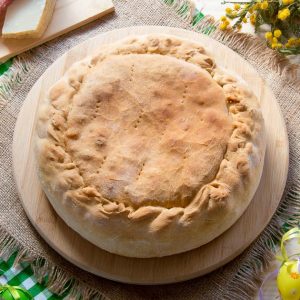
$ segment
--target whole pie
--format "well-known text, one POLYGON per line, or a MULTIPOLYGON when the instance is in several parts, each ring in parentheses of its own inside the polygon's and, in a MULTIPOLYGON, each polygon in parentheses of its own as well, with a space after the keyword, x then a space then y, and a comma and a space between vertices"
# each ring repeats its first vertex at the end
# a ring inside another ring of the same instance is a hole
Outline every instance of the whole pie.
POLYGON ((133 257, 159 257, 187 251, 209 242, 233 225, 246 209, 256 191, 262 172, 265 148, 264 128, 262 116, 257 99, 245 84, 217 66, 212 57, 207 56, 203 47, 196 43, 165 35, 136 36, 107 46, 96 55, 75 63, 50 90, 47 96, 41 101, 37 126, 37 153, 39 174, 42 186, 49 200, 61 218, 73 229, 86 239, 101 248, 116 254, 133 257))

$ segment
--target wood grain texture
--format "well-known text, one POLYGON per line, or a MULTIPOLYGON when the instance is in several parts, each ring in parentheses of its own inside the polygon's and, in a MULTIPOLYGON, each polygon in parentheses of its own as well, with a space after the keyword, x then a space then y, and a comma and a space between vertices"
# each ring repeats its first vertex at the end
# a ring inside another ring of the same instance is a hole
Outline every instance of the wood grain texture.
POLYGON ((58 36, 66 33, 74 29, 84 25, 103 16, 108 13, 114 10, 112 0, 57 0, 53 16, 51 21, 46 31, 41 38, 35 39, 4 39, 0 38, 0 62, 4 62, 8 59, 20 53, 35 47, 58 36))
POLYGON ((44 239, 58 252, 68 260, 88 271, 107 278, 122 282, 142 284, 158 284, 176 282, 189 279, 209 272, 225 264, 241 253, 262 231, 269 222, 279 203, 285 186, 288 168, 288 140, 285 124, 278 104, 271 90, 252 67, 241 57, 230 49, 206 36, 197 33, 175 28, 146 26, 127 28, 113 31, 100 35, 77 46, 58 59, 43 75, 36 83, 28 95, 19 115, 16 125, 13 146, 13 158, 15 179, 22 203, 27 214, 32 223, 44 239), (267 146, 264 169, 260 185, 249 207, 239 220, 232 227, 219 237, 208 244, 194 250, 180 254, 161 258, 142 259, 128 258, 112 254, 98 248, 85 240, 66 225, 56 214, 47 200, 40 186, 36 171, 34 151, 34 132, 36 113, 39 100, 43 97, 47 91, 64 73, 72 63, 88 55, 96 52, 103 45, 120 39, 130 35, 144 34, 157 33, 169 34, 200 42, 215 59, 217 64, 235 72, 246 81, 260 100, 266 125, 267 146))

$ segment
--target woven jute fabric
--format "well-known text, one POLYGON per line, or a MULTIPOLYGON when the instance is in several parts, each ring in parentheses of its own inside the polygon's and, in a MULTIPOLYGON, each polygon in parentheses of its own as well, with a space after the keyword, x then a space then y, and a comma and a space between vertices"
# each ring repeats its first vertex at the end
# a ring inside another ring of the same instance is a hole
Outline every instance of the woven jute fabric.
POLYGON ((285 220, 292 224, 299 215, 300 166, 300 85, 296 72, 291 79, 292 66, 287 66, 286 60, 280 58, 256 39, 240 34, 221 34, 216 31, 212 36, 238 52, 253 65, 271 87, 281 107, 287 125, 290 145, 290 167, 287 187, 281 204, 271 223, 257 240, 239 257, 225 266, 208 275, 186 282, 162 286, 137 286, 118 283, 95 276, 81 270, 64 260, 48 246, 33 228, 28 220, 19 200, 12 172, 12 156, 11 152, 14 126, 21 106, 33 84, 54 61, 69 49, 83 41, 100 33, 118 28, 139 25, 154 25, 171 26, 200 31, 211 21, 206 19, 200 25, 192 28, 187 21, 180 18, 176 12, 176 5, 171 7, 158 0, 114 0, 116 12, 104 18, 24 54, 15 59, 10 72, 0 78, 0 239, 1 255, 8 255, 17 249, 19 253, 18 260, 26 259, 31 261, 37 278, 41 279, 48 273, 48 287, 58 293, 62 293, 67 283, 71 285, 71 295, 77 296, 81 295, 83 299, 167 299, 251 299, 256 291, 263 271, 272 259, 271 240, 276 241, 280 227, 285 220), (292 213, 294 218, 289 218, 292 213))

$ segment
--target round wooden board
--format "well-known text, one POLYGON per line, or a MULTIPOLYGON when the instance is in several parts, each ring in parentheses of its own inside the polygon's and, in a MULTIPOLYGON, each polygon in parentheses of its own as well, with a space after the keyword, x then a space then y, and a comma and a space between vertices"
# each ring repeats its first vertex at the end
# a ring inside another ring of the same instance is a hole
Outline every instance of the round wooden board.
POLYGON ((266 84, 246 61, 230 49, 206 36, 193 32, 175 28, 146 26, 126 28, 109 32, 88 40, 69 51, 61 57, 51 66, 47 70, 36 83, 26 98, 18 118, 14 134, 13 151, 14 173, 20 197, 26 212, 33 225, 45 240, 58 252, 65 258, 83 269, 106 278, 122 282, 140 284, 161 284, 181 281, 193 278, 207 273, 227 263, 238 255, 255 240, 269 222, 277 207, 282 196, 286 181, 288 168, 288 140, 285 124, 280 109, 272 92, 266 84), (96 52, 105 44, 110 43, 130 35, 152 34, 151 33, 169 34, 200 42, 215 59, 218 65, 227 68, 240 75, 248 84, 260 100, 266 125, 267 146, 264 169, 261 181, 255 196, 247 210, 237 222, 232 227, 219 237, 208 244, 192 251, 163 258, 139 259, 123 257, 109 253, 98 248, 85 240, 71 229, 59 218, 50 205, 41 188, 36 171, 34 149, 34 131, 37 108, 39 100, 45 96, 49 88, 62 76, 72 63, 96 52))

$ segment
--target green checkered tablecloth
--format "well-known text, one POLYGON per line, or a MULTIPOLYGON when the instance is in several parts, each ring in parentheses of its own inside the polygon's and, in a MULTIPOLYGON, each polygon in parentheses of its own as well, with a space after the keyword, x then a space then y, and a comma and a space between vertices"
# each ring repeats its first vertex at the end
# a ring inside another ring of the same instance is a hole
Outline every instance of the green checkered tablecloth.
MULTIPOLYGON (((42 283, 38 283, 36 279, 33 275, 32 269, 29 265, 29 263, 24 262, 15 266, 14 265, 14 261, 16 257, 16 252, 8 259, 0 258, 0 284, 3 285, 7 284, 13 286, 19 286, 25 289, 32 295, 33 299, 40 300, 56 300, 63 299, 63 297, 52 294, 42 283)), ((1 296, 0 294, 0 299, 2 299, 1 296)))
POLYGON ((2 64, 0 64, 0 75, 1 75, 7 71, 12 64, 12 59, 9 60, 2 64))

